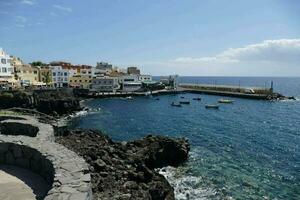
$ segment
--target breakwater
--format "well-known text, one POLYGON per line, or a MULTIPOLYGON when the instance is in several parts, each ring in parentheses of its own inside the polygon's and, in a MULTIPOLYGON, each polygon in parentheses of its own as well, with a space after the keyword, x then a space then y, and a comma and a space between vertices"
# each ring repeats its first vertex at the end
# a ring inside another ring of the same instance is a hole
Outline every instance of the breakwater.
POLYGON ((254 99, 263 100, 271 100, 284 99, 289 98, 282 95, 273 91, 273 88, 250 87, 231 86, 229 85, 221 85, 199 84, 192 84, 182 83, 179 90, 192 93, 215 95, 226 96, 242 98, 254 99))

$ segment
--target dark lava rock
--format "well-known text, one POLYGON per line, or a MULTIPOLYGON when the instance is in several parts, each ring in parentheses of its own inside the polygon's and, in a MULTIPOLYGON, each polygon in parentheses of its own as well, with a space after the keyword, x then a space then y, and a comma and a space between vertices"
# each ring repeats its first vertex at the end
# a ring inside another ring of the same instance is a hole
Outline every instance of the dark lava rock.
POLYGON ((62 115, 71 113, 75 111, 81 110, 80 104, 79 102, 79 98, 75 97, 72 91, 64 90, 47 90, 25 91, 27 92, 17 90, 15 91, 6 91, 0 92, 0 109, 4 109, 16 107, 31 109, 35 109, 40 112, 47 114, 56 115, 62 115))
POLYGON ((184 139, 173 139, 162 136, 148 136, 142 139, 130 142, 113 142, 110 138, 98 131, 86 130, 69 130, 64 133, 64 136, 57 137, 57 141, 82 156, 89 163, 92 176, 92 186, 95 199, 127 199, 174 200, 174 190, 164 177, 155 171, 154 168, 158 168, 166 166, 178 166, 188 159, 189 143, 184 139))

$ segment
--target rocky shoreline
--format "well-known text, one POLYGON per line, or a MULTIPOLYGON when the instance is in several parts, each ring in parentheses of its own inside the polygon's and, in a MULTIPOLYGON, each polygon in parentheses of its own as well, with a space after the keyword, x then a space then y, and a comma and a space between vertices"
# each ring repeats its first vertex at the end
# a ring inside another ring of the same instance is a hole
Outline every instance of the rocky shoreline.
POLYGON ((66 130, 62 135, 56 137, 56 141, 83 157, 90 166, 89 169, 92 176, 92 186, 93 194, 95 199, 117 199, 121 200, 134 199, 171 200, 175 199, 174 194, 174 190, 165 177, 156 172, 154 168, 159 168, 167 166, 177 166, 183 163, 188 159, 188 155, 190 148, 188 141, 185 139, 172 139, 168 137, 160 136, 148 136, 142 139, 128 142, 114 142, 107 136, 100 131, 88 130, 66 130))

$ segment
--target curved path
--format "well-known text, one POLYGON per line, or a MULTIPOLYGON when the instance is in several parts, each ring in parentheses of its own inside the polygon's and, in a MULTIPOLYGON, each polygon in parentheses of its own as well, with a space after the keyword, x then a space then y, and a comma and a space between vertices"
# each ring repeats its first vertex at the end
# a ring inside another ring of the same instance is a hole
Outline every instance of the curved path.
POLYGON ((51 185, 51 188, 46 195, 39 195, 35 196, 38 200, 44 198, 48 200, 57 199, 68 199, 73 200, 77 199, 88 200, 92 199, 91 184, 91 178, 89 172, 88 166, 85 160, 63 146, 54 142, 54 130, 52 126, 48 124, 42 123, 33 117, 24 115, 19 115, 17 116, 23 119, 7 119, 0 121, 0 163, 10 165, 18 166, 32 171, 43 177, 47 183, 51 185), (31 126, 39 128, 35 136, 22 135, 22 133, 27 133, 27 129, 31 130, 31 126), (4 131, 4 128, 10 132, 4 131), (2 135, 1 132, 1 126, 2 128, 2 135))

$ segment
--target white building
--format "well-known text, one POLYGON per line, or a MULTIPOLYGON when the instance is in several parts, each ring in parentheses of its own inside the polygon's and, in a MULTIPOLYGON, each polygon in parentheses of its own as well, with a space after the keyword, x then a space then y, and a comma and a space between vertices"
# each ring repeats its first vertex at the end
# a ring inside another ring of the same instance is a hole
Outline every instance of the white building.
POLYGON ((151 82, 152 80, 152 76, 150 75, 138 75, 138 80, 141 82, 151 82))
POLYGON ((133 92, 138 90, 141 89, 142 85, 142 83, 139 79, 139 75, 128 75, 124 76, 120 76, 119 78, 119 82, 121 86, 121 88, 123 92, 133 92))
POLYGON ((50 68, 52 72, 52 83, 54 87, 67 87, 69 82, 70 72, 68 69, 64 68, 61 66, 50 66, 50 68))
POLYGON ((97 64, 94 70, 95 75, 107 75, 111 73, 113 69, 112 65, 108 63, 104 62, 97 62, 97 64))
POLYGON ((105 76, 101 77, 97 77, 93 78, 91 86, 91 90, 93 91, 102 92, 116 92, 120 87, 118 80, 118 77, 112 77, 105 76))
POLYGON ((15 82, 14 79, 13 68, 11 64, 11 60, 9 55, 0 48, 0 84, 3 85, 11 85, 15 82))

